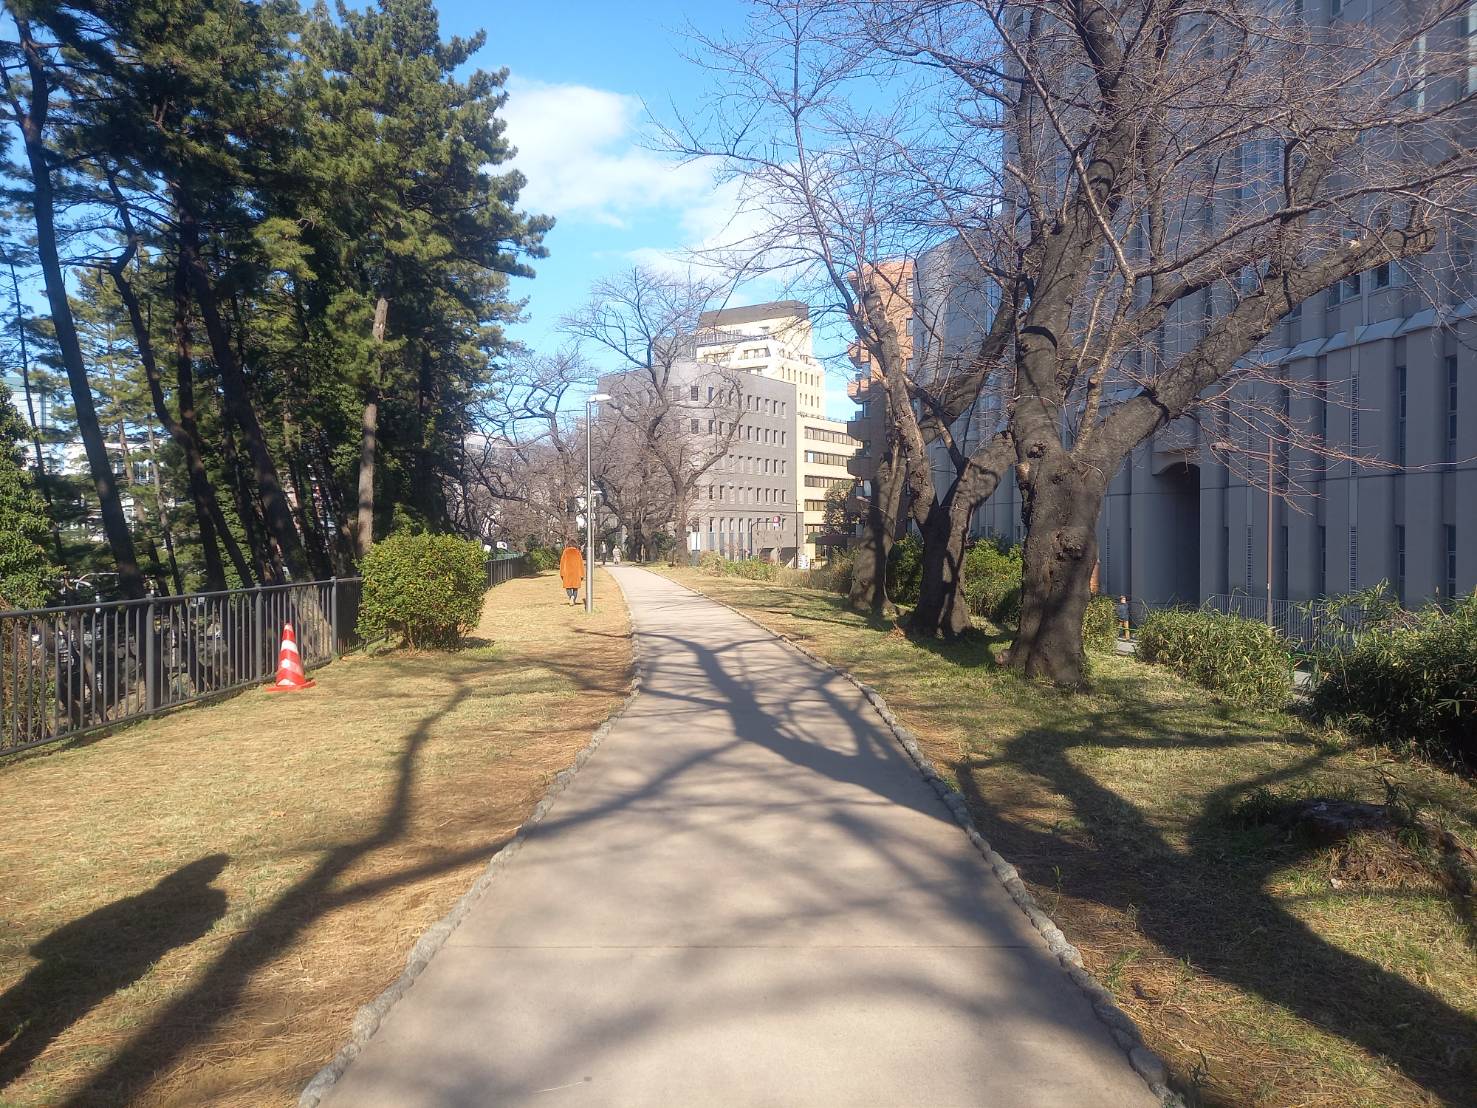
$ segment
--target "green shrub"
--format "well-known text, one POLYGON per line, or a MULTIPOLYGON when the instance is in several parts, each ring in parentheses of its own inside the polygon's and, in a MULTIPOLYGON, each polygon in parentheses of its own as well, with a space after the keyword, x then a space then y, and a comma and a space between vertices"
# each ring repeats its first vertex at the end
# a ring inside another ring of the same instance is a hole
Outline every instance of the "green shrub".
POLYGON ((1018 624, 1020 606, 1020 588, 1023 564, 1021 546, 1003 548, 993 542, 983 541, 972 545, 966 552, 964 563, 964 592, 969 609, 975 614, 982 616, 1001 626, 1018 624))
POLYGON ((916 535, 908 534, 893 544, 889 554, 887 566, 887 592, 893 602, 906 605, 914 605, 918 602, 922 573, 922 543, 916 535))
POLYGON ((1292 657, 1287 647, 1266 624, 1216 612, 1180 610, 1156 610, 1149 613, 1138 630, 1138 654, 1143 660, 1166 666, 1234 702, 1250 706, 1283 707, 1291 695, 1292 657))
POLYGON ((1099 595, 1091 598, 1084 615, 1083 630, 1083 642, 1086 649, 1107 652, 1114 651, 1119 628, 1115 603, 1111 597, 1099 595))
POLYGON ((715 552, 708 551, 701 555, 697 567, 699 571, 709 575, 722 576, 727 573, 728 560, 715 552))
POLYGON ((824 565, 813 568, 810 572, 810 583, 813 587, 843 594, 849 594, 854 570, 854 557, 849 553, 834 553, 824 565))
POLYGON ((729 562, 727 568, 729 574, 751 580, 766 581, 771 582, 777 580, 779 567, 776 563, 760 558, 747 558, 729 562))
POLYGON ((560 556, 560 552, 544 546, 533 546, 528 549, 527 554, 531 568, 536 572, 547 572, 558 568, 560 556))
POLYGON ((485 557, 479 543, 454 536, 397 532, 373 546, 360 565, 364 583, 358 623, 359 634, 367 640, 398 633, 409 648, 453 649, 478 622, 487 585, 485 557))
POLYGON ((1350 730, 1378 741, 1415 747, 1477 767, 1477 598, 1467 597, 1449 614, 1433 606, 1413 614, 1409 625, 1383 624, 1361 635, 1353 646, 1325 658, 1325 674, 1311 694, 1312 709, 1321 718, 1340 722, 1350 730))

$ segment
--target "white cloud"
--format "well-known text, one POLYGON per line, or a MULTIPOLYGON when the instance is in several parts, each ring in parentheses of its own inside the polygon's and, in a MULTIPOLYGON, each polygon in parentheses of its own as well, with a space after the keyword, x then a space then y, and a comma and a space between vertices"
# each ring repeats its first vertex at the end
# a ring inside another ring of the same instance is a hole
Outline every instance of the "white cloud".
POLYGON ((685 226, 687 209, 701 206, 711 193, 713 182, 709 167, 666 158, 639 145, 640 99, 626 94, 574 84, 550 84, 513 77, 509 84, 509 99, 504 110, 509 138, 519 153, 513 163, 528 179, 519 201, 525 209, 569 220, 584 220, 622 228, 638 212, 668 208, 680 211, 679 222, 685 226))

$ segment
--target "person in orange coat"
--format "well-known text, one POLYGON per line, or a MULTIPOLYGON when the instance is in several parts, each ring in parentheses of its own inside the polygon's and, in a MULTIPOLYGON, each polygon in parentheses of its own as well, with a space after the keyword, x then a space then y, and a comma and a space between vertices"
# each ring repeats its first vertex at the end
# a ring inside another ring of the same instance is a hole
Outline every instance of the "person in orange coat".
POLYGON ((578 603, 578 594, 585 575, 585 563, 580 549, 572 543, 566 545, 560 557, 560 578, 572 605, 578 603))

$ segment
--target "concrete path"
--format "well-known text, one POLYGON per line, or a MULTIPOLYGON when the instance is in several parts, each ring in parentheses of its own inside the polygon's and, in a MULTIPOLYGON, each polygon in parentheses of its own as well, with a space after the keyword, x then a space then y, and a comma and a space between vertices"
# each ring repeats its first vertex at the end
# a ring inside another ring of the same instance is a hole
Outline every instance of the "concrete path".
POLYGON ((627 567, 615 570, 630 604, 649 680, 633 705, 511 863, 397 1006, 327 1099, 334 1106, 501 1105, 1153 1105, 1154 1099, 1013 902, 857 691, 751 623, 657 575, 627 567))

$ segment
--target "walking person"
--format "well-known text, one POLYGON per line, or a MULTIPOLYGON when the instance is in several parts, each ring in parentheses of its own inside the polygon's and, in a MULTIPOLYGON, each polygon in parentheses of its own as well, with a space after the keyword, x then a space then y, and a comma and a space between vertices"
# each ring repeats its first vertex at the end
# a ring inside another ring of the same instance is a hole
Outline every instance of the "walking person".
POLYGON ((561 581, 572 605, 578 603, 578 594, 585 575, 585 563, 580 549, 572 543, 567 543, 560 557, 560 573, 561 581))
POLYGON ((1130 620, 1130 606, 1127 597, 1121 595, 1116 604, 1116 613, 1119 625, 1119 639, 1126 642, 1131 639, 1130 620))

